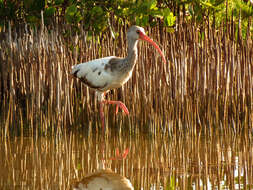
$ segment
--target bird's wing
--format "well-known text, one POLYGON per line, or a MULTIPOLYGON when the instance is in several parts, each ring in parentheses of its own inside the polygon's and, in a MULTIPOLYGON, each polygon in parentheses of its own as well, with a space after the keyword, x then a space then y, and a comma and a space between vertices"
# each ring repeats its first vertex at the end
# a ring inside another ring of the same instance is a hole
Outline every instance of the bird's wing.
POLYGON ((88 86, 91 88, 98 89, 103 89, 110 83, 111 83, 113 77, 109 72, 104 69, 105 65, 113 58, 115 58, 115 56, 109 56, 111 57, 106 57, 79 64, 72 67, 72 71, 71 74, 78 78, 88 86))

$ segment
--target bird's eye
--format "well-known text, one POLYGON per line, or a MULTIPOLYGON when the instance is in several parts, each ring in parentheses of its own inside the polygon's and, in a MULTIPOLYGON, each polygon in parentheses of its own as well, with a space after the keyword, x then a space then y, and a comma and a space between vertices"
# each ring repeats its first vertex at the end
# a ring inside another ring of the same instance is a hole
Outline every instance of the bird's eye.
POLYGON ((140 31, 138 30, 135 32, 138 34, 140 34, 140 31))

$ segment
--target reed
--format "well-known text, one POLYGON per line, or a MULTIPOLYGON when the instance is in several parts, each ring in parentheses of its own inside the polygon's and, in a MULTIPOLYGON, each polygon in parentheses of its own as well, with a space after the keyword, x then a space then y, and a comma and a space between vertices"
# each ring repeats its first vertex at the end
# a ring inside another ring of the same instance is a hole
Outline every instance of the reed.
MULTIPOLYGON (((252 34, 248 32, 245 40, 242 39, 240 28, 231 20, 216 31, 208 22, 201 27, 191 23, 178 23, 174 33, 167 32, 165 28, 159 26, 147 29, 148 34, 161 45, 169 63, 165 66, 158 55, 146 44, 140 43, 138 63, 131 79, 123 88, 112 91, 107 98, 122 100, 128 107, 131 113, 129 117, 119 114, 115 116, 112 107, 106 106, 106 122, 110 128, 128 129, 133 132, 144 131, 170 133, 188 131, 194 134, 201 130, 207 133, 214 133, 217 128, 227 134, 231 130, 235 133, 252 132, 253 115, 252 111, 253 107, 253 57, 252 34)), ((69 75, 72 65, 108 55, 125 56, 126 44, 125 33, 126 26, 122 28, 114 27, 119 33, 118 39, 113 39, 109 33, 105 33, 100 36, 89 37, 85 31, 81 31, 79 35, 65 37, 62 32, 66 29, 57 24, 54 30, 48 31, 43 25, 37 31, 26 26, 23 32, 17 32, 15 28, 4 28, 1 34, 5 36, 0 42, 0 75, 1 79, 0 88, 1 104, 0 125, 3 125, 1 133, 8 137, 10 131, 19 134, 27 132, 38 135, 65 131, 79 127, 99 130, 100 124, 98 109, 98 104, 93 92, 85 87, 82 83, 69 75)))

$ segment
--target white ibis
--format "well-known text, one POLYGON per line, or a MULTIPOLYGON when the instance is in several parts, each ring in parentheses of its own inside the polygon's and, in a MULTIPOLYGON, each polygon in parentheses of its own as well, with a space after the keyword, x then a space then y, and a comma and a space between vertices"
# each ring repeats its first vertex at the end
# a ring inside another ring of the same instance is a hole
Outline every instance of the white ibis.
POLYGON ((118 106, 123 110, 125 114, 129 114, 128 110, 124 103, 120 101, 113 101, 105 100, 104 96, 109 90, 121 87, 124 84, 128 81, 132 74, 137 58, 137 48, 138 40, 143 40, 148 42, 154 46, 158 51, 162 57, 163 61, 166 63, 165 57, 157 44, 146 35, 144 29, 138 26, 133 26, 128 29, 127 35, 128 45, 128 50, 126 58, 121 58, 113 56, 97 59, 84 63, 73 66, 71 74, 78 78, 86 85, 91 88, 96 90, 97 97, 100 102, 100 115, 102 122, 102 127, 104 130, 104 119, 103 104, 116 104, 116 115, 118 112, 118 106))
POLYGON ((87 176, 80 181, 75 183, 73 186, 73 190, 120 190, 134 190, 133 186, 132 185, 128 179, 118 174, 113 172, 109 169, 103 169, 87 176))

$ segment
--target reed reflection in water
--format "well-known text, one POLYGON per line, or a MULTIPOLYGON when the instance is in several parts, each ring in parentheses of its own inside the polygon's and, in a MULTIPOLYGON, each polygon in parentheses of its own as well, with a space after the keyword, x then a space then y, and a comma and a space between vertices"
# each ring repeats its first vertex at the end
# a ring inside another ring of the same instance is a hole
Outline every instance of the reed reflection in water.
POLYGON ((205 135, 201 136, 187 135, 177 135, 173 136, 146 134, 127 134, 116 131, 111 131, 105 136, 97 133, 95 134, 90 131, 86 134, 83 132, 59 135, 52 137, 42 137, 38 138, 24 137, 16 137, 11 139, 1 138, 0 149, 0 189, 70 189, 75 181, 81 180, 85 176, 90 173, 97 171, 102 160, 105 162, 105 166, 117 174, 124 176, 130 180, 135 189, 197 189, 240 189, 253 189, 253 165, 252 160, 253 154, 252 137, 214 134, 211 136, 205 135), (125 149, 129 149, 129 155, 124 159, 113 159, 116 155, 118 150, 121 154, 125 149))

